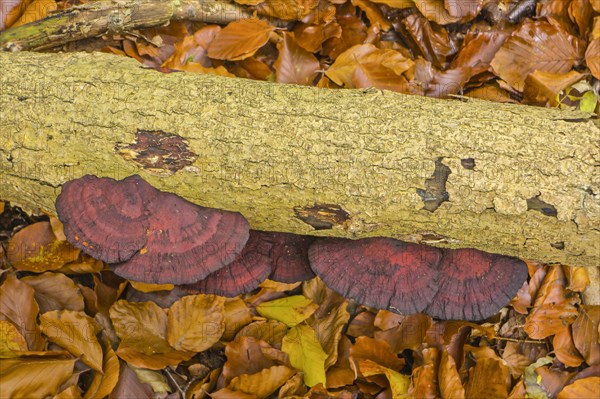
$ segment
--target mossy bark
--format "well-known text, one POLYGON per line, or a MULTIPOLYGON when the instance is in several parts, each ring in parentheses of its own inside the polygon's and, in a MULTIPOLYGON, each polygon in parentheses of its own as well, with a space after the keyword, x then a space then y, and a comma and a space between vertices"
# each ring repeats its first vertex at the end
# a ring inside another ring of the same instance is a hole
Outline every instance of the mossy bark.
POLYGON ((600 130, 586 114, 478 101, 438 100, 377 90, 329 90, 184 73, 165 74, 142 68, 135 60, 104 54, 71 54, 1 53, 0 58, 1 160, 2 185, 0 197, 31 209, 39 207, 52 213, 61 183, 88 173, 120 179, 137 173, 162 190, 172 191, 200 205, 240 211, 256 229, 348 237, 387 236, 445 247, 473 247, 488 251, 571 265, 598 266, 600 257, 600 130))

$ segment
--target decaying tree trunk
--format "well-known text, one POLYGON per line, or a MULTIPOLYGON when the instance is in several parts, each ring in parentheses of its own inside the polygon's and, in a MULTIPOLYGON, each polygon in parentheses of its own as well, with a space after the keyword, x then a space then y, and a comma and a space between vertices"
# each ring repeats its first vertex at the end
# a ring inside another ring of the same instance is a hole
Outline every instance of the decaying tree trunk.
POLYGON ((135 60, 104 54, 46 54, 24 53, 0 53, 1 197, 30 209, 39 207, 52 212, 62 182, 87 174, 120 178, 137 173, 162 190, 172 191, 200 205, 242 212, 255 229, 350 237, 385 236, 449 247, 473 247, 493 252, 579 266, 598 266, 600 255, 600 129, 586 114, 478 101, 443 101, 376 90, 329 90, 184 73, 163 74, 141 67, 135 60))

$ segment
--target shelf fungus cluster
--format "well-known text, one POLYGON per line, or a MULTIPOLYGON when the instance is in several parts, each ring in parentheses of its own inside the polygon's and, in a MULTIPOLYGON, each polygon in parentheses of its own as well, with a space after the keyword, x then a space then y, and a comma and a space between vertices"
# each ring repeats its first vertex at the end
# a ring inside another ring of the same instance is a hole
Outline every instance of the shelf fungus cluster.
POLYGON ((136 174, 120 181, 88 175, 64 184, 56 204, 58 216, 63 223, 66 237, 75 246, 92 256, 109 264, 116 274, 130 280, 158 284, 177 284, 189 291, 228 296, 234 296, 252 291, 267 278, 286 283, 307 280, 317 275, 331 288, 345 296, 365 305, 405 313, 423 312, 440 319, 481 320, 493 315, 514 296, 527 277, 527 266, 520 259, 469 249, 452 250, 402 242, 391 238, 371 238, 356 240, 336 238, 321 239, 293 234, 253 231, 242 214, 195 205, 174 194, 158 191, 136 174))

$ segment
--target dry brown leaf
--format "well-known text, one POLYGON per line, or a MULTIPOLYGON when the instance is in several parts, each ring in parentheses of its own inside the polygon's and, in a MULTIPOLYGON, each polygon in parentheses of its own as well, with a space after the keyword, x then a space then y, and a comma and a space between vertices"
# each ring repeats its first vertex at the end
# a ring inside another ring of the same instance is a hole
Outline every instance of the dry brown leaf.
POLYGON ((27 349, 30 351, 43 351, 46 345, 46 341, 42 336, 37 321, 39 310, 38 305, 34 298, 34 290, 28 285, 18 280, 13 274, 9 274, 4 282, 0 287, 0 316, 12 322, 19 332, 25 339, 27 343, 27 349))
POLYGON ((53 0, 34 0, 29 3, 19 18, 11 27, 15 27, 43 19, 44 18, 49 15, 49 13, 57 9, 57 3, 53 0))
POLYGON ((370 360, 380 365, 396 371, 400 371, 404 365, 404 360, 399 358, 391 349, 390 345, 386 342, 367 337, 358 337, 350 349, 349 355, 352 360, 357 366, 359 360, 370 360))
POLYGON ((0 320, 0 359, 20 356, 18 352, 23 352, 27 351, 27 343, 25 339, 13 324, 7 320, 0 320))
POLYGON ((573 339, 575 346, 584 358, 587 364, 591 366, 600 364, 600 338, 599 334, 600 324, 600 305, 585 305, 581 306, 579 315, 572 326, 573 330, 573 339))
POLYGON ((357 314, 350 322, 346 331, 346 334, 351 337, 359 337, 361 336, 374 337, 375 330, 374 323, 376 315, 368 311, 364 311, 357 314))
POLYGON ((260 15, 278 18, 284 20, 300 20, 307 15, 317 6, 319 0, 265 0, 255 7, 254 7, 260 15))
POLYGON ((564 389, 557 395, 557 399, 587 398, 592 398, 597 397, 598 392, 598 388, 600 385, 600 377, 594 376, 596 377, 590 377, 577 380, 571 384, 564 387, 564 389))
POLYGON ((600 37, 596 38, 588 45, 585 56, 586 63, 592 74, 596 79, 600 79, 600 37))
POLYGON ((77 260, 80 252, 69 243, 65 241, 58 241, 53 232, 50 222, 38 222, 24 228, 15 234, 9 242, 7 254, 8 260, 16 269, 26 271, 41 272, 49 270, 55 270, 60 268, 67 263, 77 260))
POLYGON ((200 29, 192 35, 185 36, 182 41, 175 43, 173 53, 161 66, 167 68, 185 70, 185 65, 191 62, 199 64, 205 67, 211 67, 212 65, 207 54, 207 49, 209 44, 221 29, 219 25, 209 25, 200 29))
POLYGON ((264 369, 269 368, 277 364, 263 354, 262 348, 270 347, 270 345, 264 341, 252 337, 242 336, 227 344, 225 348, 225 353, 227 360, 223 367, 222 374, 226 385, 234 378, 244 374, 254 374, 259 372, 264 369))
POLYGON ((509 35, 507 31, 496 29, 487 31, 483 31, 476 29, 472 29, 466 36, 462 47, 459 52, 450 65, 449 69, 461 67, 467 67, 471 68, 471 76, 487 71, 490 67, 490 63, 498 50, 503 44, 509 35))
POLYGON ((502 358, 506 363, 513 377, 516 378, 523 374, 524 369, 532 363, 530 359, 522 353, 520 344, 515 342, 511 342, 507 342, 503 352, 502 353, 502 358))
POLYGON ((414 350, 420 346, 424 339, 428 330, 431 326, 432 321, 431 317, 420 313, 417 313, 406 316, 400 325, 388 330, 375 332, 375 338, 386 342, 391 346, 393 353, 398 353, 406 349, 412 349, 414 350))
POLYGON ((208 46, 208 56, 213 59, 230 60, 241 60, 252 56, 257 50, 268 42, 270 34, 275 28, 266 22, 256 19, 242 19, 230 23, 216 34, 214 38, 208 46))
POLYGON ((279 52, 278 57, 274 64, 276 75, 276 82, 281 83, 289 83, 303 85, 311 85, 317 75, 317 71, 320 67, 319 61, 314 55, 298 45, 294 37, 293 33, 284 32, 284 40, 277 45, 279 52))
MULTIPOLYGON (((516 103, 516 101, 511 98, 509 92, 501 88, 497 84, 487 84, 475 89, 474 89, 464 94, 468 97, 478 98, 490 101, 505 103, 516 103)), ((525 315, 528 312, 524 312, 525 315)))
POLYGON ((512 34, 498 51, 491 63, 494 72, 518 91, 523 91, 526 77, 535 70, 559 74, 565 74, 575 65, 579 63, 583 55, 577 40, 566 32, 545 21, 534 21, 527 19, 519 29, 512 34))
POLYGON ((76 357, 80 357, 82 361, 96 371, 102 372, 102 363, 103 355, 101 346, 97 340, 96 335, 100 330, 100 326, 91 318, 81 311, 61 310, 55 310, 44 313, 40 317, 40 326, 43 333, 47 336, 49 340, 57 344, 68 351, 76 357))
POLYGON ((570 19, 577 25, 580 36, 585 38, 588 34, 592 25, 593 9, 590 0, 572 0, 569 5, 568 12, 570 19))
POLYGON ((267 369, 264 369, 257 373, 251 375, 247 374, 242 375, 233 379, 227 388, 236 391, 240 391, 246 394, 253 395, 259 399, 264 399, 273 393, 287 381, 297 372, 285 366, 273 366, 267 369))
POLYGON ((407 397, 410 382, 410 378, 395 371, 379 365, 376 363, 369 360, 359 360, 358 365, 359 369, 363 376, 368 377, 381 375, 385 375, 390 387, 393 398, 402 398, 407 397))
POLYGON ((66 274, 77 274, 98 273, 102 271, 105 267, 104 263, 89 256, 81 253, 79 258, 75 261, 67 263, 62 267, 54 271, 54 272, 66 274))
POLYGON ((177 350, 199 352, 206 350, 219 341, 224 331, 224 298, 213 295, 192 295, 183 297, 172 305, 168 312, 168 322, 167 339, 170 345, 177 350))
POLYGON ((53 399, 81 399, 81 394, 79 389, 77 385, 75 384, 74 384, 63 390, 52 398, 53 399))
POLYGON ((381 330, 385 330, 393 328, 399 326, 406 316, 386 310, 379 310, 376 315, 374 322, 374 326, 381 330))
POLYGON ((584 360, 575 346, 572 335, 571 326, 566 326, 553 337, 553 347, 557 358, 568 367, 578 367, 584 360))
POLYGON ((287 326, 283 323, 273 320, 260 320, 243 327, 236 335, 236 339, 237 339, 243 336, 250 336, 268 343, 273 347, 279 349, 281 348, 282 340, 287 332, 287 326))
POLYGON ((138 282, 133 281, 129 281, 129 282, 133 288, 139 291, 146 293, 160 291, 169 291, 174 288, 174 284, 154 284, 138 282))
POLYGON ((338 8, 336 15, 336 21, 339 25, 341 29, 341 37, 334 36, 324 42, 323 47, 320 54, 334 60, 338 58, 340 54, 346 51, 352 47, 358 45, 365 43, 367 36, 367 26, 362 19, 357 17, 355 7, 349 2, 347 2, 338 8))
POLYGON ((438 375, 439 363, 438 350, 435 348, 426 348, 422 351, 423 359, 423 364, 414 368, 411 377, 411 385, 408 392, 415 398, 432 399, 438 398, 438 375))
POLYGON ((169 365, 175 365, 192 357, 194 352, 187 352, 177 351, 170 346, 166 340, 167 330, 167 316, 165 311, 152 302, 133 303, 122 300, 118 300, 110 309, 110 316, 116 333, 122 339, 116 354, 135 367, 154 369, 161 369, 169 365))
POLYGON ((67 241, 66 237, 64 233, 64 227, 62 223, 56 216, 52 215, 48 215, 49 217, 49 222, 51 226, 51 228, 55 236, 58 241, 67 241))
POLYGON ((106 315, 109 315, 109 311, 115 302, 129 283, 125 280, 121 280, 121 282, 113 281, 105 277, 116 276, 112 273, 102 274, 99 276, 93 274, 94 286, 94 291, 96 295, 96 300, 94 305, 97 309, 97 311, 106 315), (103 278, 106 281, 102 281, 103 278))
POLYGON ((325 363, 325 370, 337 362, 338 348, 342 335, 342 331, 351 316, 347 310, 348 302, 341 295, 327 287, 320 278, 316 277, 303 283, 303 295, 318 304, 318 308, 309 321, 309 323, 316 333, 320 344, 327 355, 325 363))
POLYGON ((243 300, 238 297, 234 298, 226 298, 224 304, 224 331, 221 340, 224 341, 229 341, 233 340, 238 332, 244 327, 248 325, 252 322, 252 315, 251 311, 243 300))
POLYGON ((560 265, 551 266, 545 277, 541 286, 538 291, 533 308, 527 317, 524 329, 527 334, 532 338, 537 339, 542 339, 555 334, 561 330, 564 325, 569 325, 576 319, 578 314, 576 306, 580 301, 578 296, 565 290, 566 279, 560 265))
POLYGON ((342 27, 335 21, 333 21, 324 25, 312 25, 301 23, 296 24, 293 31, 298 45, 312 53, 319 52, 322 48, 324 41, 331 38, 341 38, 342 32, 342 27))
POLYGON ((375 3, 376 3, 384 4, 392 8, 402 9, 405 8, 409 8, 414 7, 415 4, 413 0, 371 0, 375 3))
POLYGON ((501 358, 484 357, 486 358, 477 359, 475 366, 469 370, 469 377, 465 387, 466 397, 468 398, 505 399, 508 395, 508 390, 510 387, 510 371, 501 358))
POLYGON ((387 20, 379 8, 371 2, 367 0, 352 0, 352 4, 360 8, 364 12, 371 24, 379 27, 383 31, 388 31, 392 27, 391 23, 387 20))
POLYGON ((215 392, 211 393, 210 397, 213 399, 257 399, 258 396, 236 391, 227 388, 223 388, 215 392))
POLYGON ((61 310, 84 311, 84 298, 78 286, 69 278, 63 274, 57 273, 46 272, 39 275, 25 277, 20 280, 35 289, 35 299, 38 304, 40 309, 40 313, 44 313, 53 310, 61 310))
POLYGON ((104 357, 103 355, 102 373, 96 371, 84 397, 84 399, 101 399, 109 395, 113 390, 117 384, 119 379, 120 365, 119 360, 112 348, 109 340, 105 338, 102 341, 103 351, 104 357))
POLYGON ((301 373, 297 373, 290 379, 282 385, 279 391, 278 395, 278 399, 287 398, 293 396, 303 396, 308 390, 303 381, 303 377, 301 373))
POLYGON ((438 373, 439 387, 442 399, 465 399, 465 391, 463 386, 455 363, 453 357, 449 355, 447 351, 443 351, 442 354, 438 373))
POLYGON ((557 96, 561 91, 565 89, 584 78, 585 76, 575 71, 570 71, 564 74, 555 74, 536 70, 529 74, 525 80, 525 84, 523 92, 524 96, 524 103, 531 104, 558 106, 557 96))
POLYGON ((536 379, 539 383, 539 385, 548 396, 550 398, 555 398, 572 376, 575 373, 548 367, 550 366, 542 366, 535 369, 536 379))
POLYGON ((130 367, 125 364, 122 364, 120 369, 118 381, 113 391, 110 395, 110 399, 129 399, 133 398, 138 399, 154 399, 154 393, 149 385, 141 382, 134 371, 130 367))
POLYGON ((420 14, 412 14, 402 20, 402 26, 411 40, 410 46, 416 53, 421 55, 427 60, 433 63, 435 67, 440 68, 444 66, 447 59, 455 54, 458 50, 457 46, 453 39, 444 28, 430 22, 420 14))
POLYGON ((69 377, 71 377, 76 359, 68 359, 57 357, 32 357, 13 359, 3 359, 0 362, 0 379, 2 383, 1 393, 2 397, 11 398, 43 398, 56 394, 61 385, 66 382, 69 377))
POLYGON ((338 348, 338 358, 335 364, 326 371, 326 388, 338 388, 347 385, 352 385, 356 377, 355 369, 350 360, 350 349, 352 345, 351 341, 344 335, 343 335, 338 348))

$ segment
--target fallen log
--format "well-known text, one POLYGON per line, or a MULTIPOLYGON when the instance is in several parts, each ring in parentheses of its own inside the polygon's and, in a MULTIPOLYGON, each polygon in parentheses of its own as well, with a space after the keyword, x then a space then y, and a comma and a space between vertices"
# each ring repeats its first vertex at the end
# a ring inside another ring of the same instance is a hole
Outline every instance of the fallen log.
POLYGON ((200 205, 241 212, 255 229, 341 237, 385 236, 443 247, 471 247, 491 252, 577 266, 599 266, 600 253, 600 129, 589 114, 470 100, 438 100, 377 90, 329 90, 185 73, 163 74, 144 68, 132 59, 105 54, 44 54, 21 52, 0 54, 1 160, 1 198, 30 209, 39 208, 54 213, 54 202, 64 182, 89 173, 119 179, 136 173, 161 190, 170 191, 200 205))

